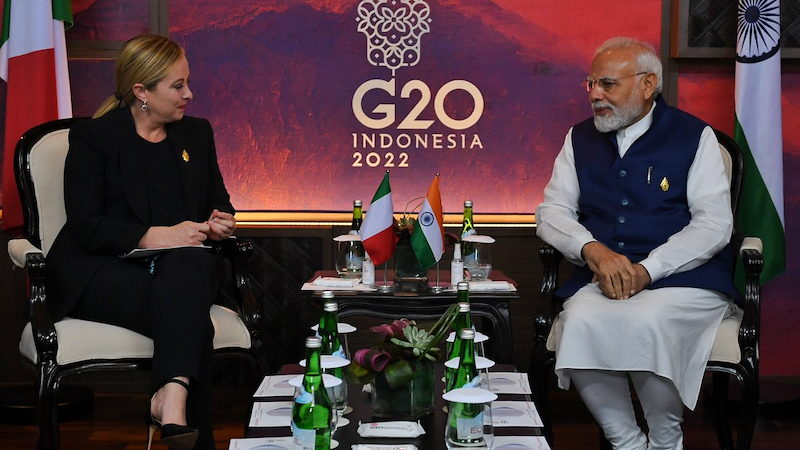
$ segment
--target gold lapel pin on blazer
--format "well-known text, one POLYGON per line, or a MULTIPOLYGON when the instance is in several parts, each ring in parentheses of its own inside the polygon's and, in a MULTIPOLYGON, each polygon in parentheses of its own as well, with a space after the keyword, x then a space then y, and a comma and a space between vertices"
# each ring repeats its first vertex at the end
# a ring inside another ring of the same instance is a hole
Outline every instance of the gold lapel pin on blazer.
POLYGON ((182 153, 182 159, 186 162, 188 163, 190 159, 188 152, 184 149, 182 153))
POLYGON ((662 191, 666 192, 669 188, 669 183, 666 177, 664 177, 661 182, 660 185, 662 191))

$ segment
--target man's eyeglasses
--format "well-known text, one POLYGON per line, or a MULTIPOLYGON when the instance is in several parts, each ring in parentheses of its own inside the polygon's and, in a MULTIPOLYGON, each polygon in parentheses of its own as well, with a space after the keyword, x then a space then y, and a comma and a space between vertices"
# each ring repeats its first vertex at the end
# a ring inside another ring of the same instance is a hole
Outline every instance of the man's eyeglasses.
POLYGON ((607 77, 603 77, 597 80, 588 77, 582 82, 582 86, 588 91, 586 92, 591 92, 596 85, 603 91, 611 93, 618 84, 618 80, 622 79, 637 76, 649 73, 645 71, 629 75, 616 78, 607 77))

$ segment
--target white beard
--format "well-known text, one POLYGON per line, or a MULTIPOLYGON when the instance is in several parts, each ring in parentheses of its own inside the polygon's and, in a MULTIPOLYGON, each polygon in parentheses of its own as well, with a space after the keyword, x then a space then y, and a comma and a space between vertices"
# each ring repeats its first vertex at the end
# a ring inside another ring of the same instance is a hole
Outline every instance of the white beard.
MULTIPOLYGON (((619 130, 625 128, 630 125, 641 115, 644 105, 638 104, 634 104, 630 100, 623 105, 616 106, 598 101, 592 104, 593 109, 600 108, 607 108, 611 110, 611 114, 607 115, 594 115, 594 124, 597 130, 604 133, 619 130)), ((635 91, 632 96, 636 94, 635 91)))

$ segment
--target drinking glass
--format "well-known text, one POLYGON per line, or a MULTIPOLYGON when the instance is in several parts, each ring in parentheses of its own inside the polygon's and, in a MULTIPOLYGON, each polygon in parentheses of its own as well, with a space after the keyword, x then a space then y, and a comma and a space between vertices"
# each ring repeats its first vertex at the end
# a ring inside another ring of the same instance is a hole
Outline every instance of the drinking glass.
POLYGON ((364 249, 359 237, 356 235, 345 235, 354 239, 350 240, 340 240, 337 242, 338 246, 336 263, 335 265, 338 275, 343 278, 361 278, 364 256, 364 249))
POLYGON ((471 244, 472 252, 461 256, 464 262, 465 274, 468 281, 483 281, 487 280, 491 271, 492 264, 490 248, 490 244, 476 242, 471 244))
POLYGON ((477 395, 482 398, 462 399, 469 402, 448 401, 448 415, 445 432, 445 444, 448 450, 463 449, 475 449, 488 450, 492 448, 494 438, 492 408, 492 400, 498 397, 483 389, 456 389, 445 395, 450 396, 454 394, 458 395, 457 391, 467 391, 478 392, 477 395))

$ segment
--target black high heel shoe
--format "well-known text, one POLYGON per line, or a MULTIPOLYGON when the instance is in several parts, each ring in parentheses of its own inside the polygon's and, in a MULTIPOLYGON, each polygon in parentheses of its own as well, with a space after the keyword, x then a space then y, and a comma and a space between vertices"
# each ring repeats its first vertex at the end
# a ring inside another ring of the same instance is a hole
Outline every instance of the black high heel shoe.
MULTIPOLYGON (((154 434, 157 429, 161 430, 160 441, 166 445, 172 450, 191 450, 194 446, 199 436, 199 430, 193 427, 174 424, 162 424, 149 413, 147 414, 148 435, 147 450, 150 450, 154 434)), ((178 379, 170 379, 160 386, 170 383, 175 383, 184 387, 188 393, 189 388, 188 384, 178 379)))

